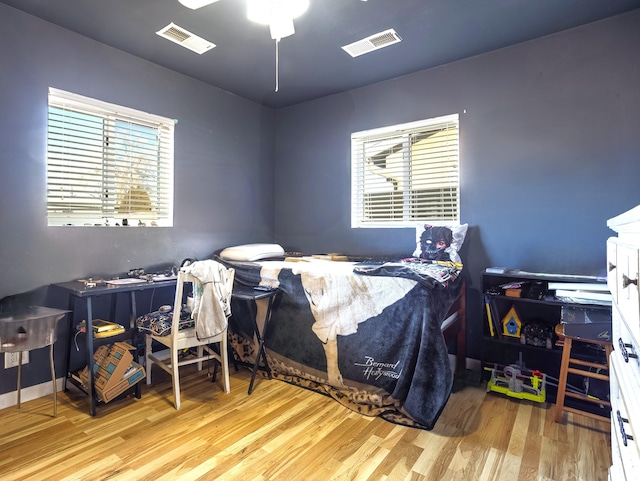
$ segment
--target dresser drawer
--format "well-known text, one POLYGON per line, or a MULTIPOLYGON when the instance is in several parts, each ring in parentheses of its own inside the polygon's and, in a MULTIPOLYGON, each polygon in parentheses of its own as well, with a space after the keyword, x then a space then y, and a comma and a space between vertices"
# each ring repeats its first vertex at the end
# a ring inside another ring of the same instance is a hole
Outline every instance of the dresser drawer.
MULTIPOLYGON (((620 365, 620 356, 611 356, 611 380, 610 384, 612 411, 612 446, 617 445, 619 452, 619 458, 627 480, 636 479, 640 468, 640 450, 639 446, 640 436, 640 419, 638 411, 638 396, 640 396, 638 382, 629 378, 630 371, 627 367, 620 365)), ((612 454, 613 462, 617 461, 617 454, 612 454)))
POLYGON ((618 243, 616 249, 616 294, 615 299, 621 314, 635 339, 640 339, 640 309, 638 285, 639 259, 638 248, 618 243))
POLYGON ((640 345, 628 326, 625 319, 623 319, 616 305, 612 306, 612 342, 614 347, 614 351, 613 355, 619 358, 620 365, 629 370, 629 376, 635 379, 636 383, 640 385, 640 345))
POLYGON ((618 428, 616 419, 614 422, 614 415, 611 418, 611 430, 612 464, 608 472, 609 476, 608 477, 609 481, 625 481, 624 470, 622 464, 622 460, 619 446, 618 445, 618 437, 615 435, 618 428))

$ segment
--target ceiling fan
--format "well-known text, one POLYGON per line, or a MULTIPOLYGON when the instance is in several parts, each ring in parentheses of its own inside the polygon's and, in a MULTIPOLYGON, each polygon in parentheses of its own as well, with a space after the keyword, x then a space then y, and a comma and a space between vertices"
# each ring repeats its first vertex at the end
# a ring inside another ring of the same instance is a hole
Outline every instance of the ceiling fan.
MULTIPOLYGON (((294 34, 295 32, 293 20, 303 14, 309 8, 309 0, 247 0, 247 16, 249 20, 269 26, 272 39, 277 42, 281 39, 294 34)), ((182 5, 195 10, 219 1, 217 0, 178 0, 182 5)))
MULTIPOLYGON (((247 0, 247 17, 251 21, 269 26, 271 37, 275 42, 276 49, 275 56, 275 91, 277 92, 279 88, 279 43, 281 39, 295 34, 293 19, 298 17, 304 13, 309 7, 309 0, 247 0)), ((177 0, 183 5, 194 10, 217 2, 219 0, 177 0)))

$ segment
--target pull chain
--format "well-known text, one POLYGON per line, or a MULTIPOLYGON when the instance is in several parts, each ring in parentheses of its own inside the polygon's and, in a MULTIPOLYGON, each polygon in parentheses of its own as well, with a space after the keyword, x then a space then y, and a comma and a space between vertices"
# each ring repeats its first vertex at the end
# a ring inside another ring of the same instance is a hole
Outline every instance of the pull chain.
POLYGON ((279 40, 281 39, 276 39, 275 63, 275 92, 278 92, 279 86, 279 40))

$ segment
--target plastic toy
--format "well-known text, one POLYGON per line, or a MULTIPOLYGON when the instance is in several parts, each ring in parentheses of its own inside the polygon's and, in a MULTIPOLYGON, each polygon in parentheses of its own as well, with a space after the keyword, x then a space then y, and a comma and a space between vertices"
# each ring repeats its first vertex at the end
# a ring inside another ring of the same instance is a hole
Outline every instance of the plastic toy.
POLYGON ((540 347, 544 347, 547 349, 553 349, 553 329, 548 325, 542 322, 536 321, 530 321, 525 324, 521 331, 520 339, 521 343, 540 347))
POLYGON ((503 331, 503 335, 508 336, 515 337, 519 338, 521 329, 522 323, 516 311, 515 307, 511 307, 511 308, 508 312, 504 317, 502 321, 503 331))
POLYGON ((546 375, 537 370, 527 370, 516 364, 505 366, 500 369, 497 364, 492 368, 484 368, 490 370, 492 374, 487 386, 487 391, 497 392, 512 397, 519 399, 524 399, 542 403, 546 401, 546 375))

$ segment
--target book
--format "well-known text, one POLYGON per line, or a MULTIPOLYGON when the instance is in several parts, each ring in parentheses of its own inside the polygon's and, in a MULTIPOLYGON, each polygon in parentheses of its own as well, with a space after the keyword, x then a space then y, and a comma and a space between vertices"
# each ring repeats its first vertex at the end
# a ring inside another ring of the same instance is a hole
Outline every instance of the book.
POLYGON ((125 328, 121 326, 120 328, 104 331, 98 332, 94 331, 93 336, 95 338, 103 338, 115 336, 123 333, 127 330, 125 328))
POLYGON ((601 292, 582 290, 575 290, 555 289, 555 297, 565 298, 569 298, 574 300, 578 302, 588 302, 592 301, 599 302, 605 302, 611 305, 612 301, 612 295, 608 292, 601 292))
POLYGON ((515 269, 502 267, 488 267, 485 269, 485 273, 490 274, 514 274, 520 272, 520 270, 519 269, 515 269))
POLYGON ((494 322, 492 316, 489 297, 485 295, 485 305, 487 318, 491 337, 495 337, 496 336, 494 328, 494 322))
POLYGON ((485 273, 496 274, 503 274, 505 273, 507 269, 503 267, 488 267, 485 269, 485 273))
POLYGON ((593 300, 608 301, 612 301, 612 296, 610 292, 594 291, 584 290, 580 290, 556 289, 555 292, 556 297, 566 297, 593 300))
POLYGON ((606 284, 607 278, 605 277, 596 276, 578 275, 563 274, 541 273, 536 273, 525 271, 519 271, 519 274, 529 276, 533 276, 537 278, 553 278, 553 282, 563 279, 567 281, 573 281, 577 282, 581 281, 597 283, 601 282, 606 284))
POLYGON ((125 328, 122 325, 112 322, 101 319, 92 319, 92 328, 94 333, 114 330, 123 329, 125 328))
POLYGON ((491 310, 494 323, 495 330, 498 338, 503 338, 502 323, 498 311, 496 304, 493 302, 491 302, 490 305, 491 310))
POLYGON ((487 314, 487 320, 489 324, 489 329, 492 337, 502 338, 501 321, 498 315, 497 309, 494 303, 489 295, 485 295, 485 307, 487 314))
POLYGON ((564 290, 584 290, 588 291, 609 292, 609 286, 605 283, 585 283, 575 282, 577 283, 569 282, 548 282, 548 290, 555 290, 559 289, 564 290))

